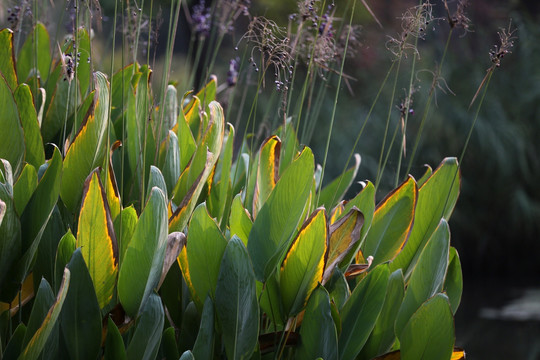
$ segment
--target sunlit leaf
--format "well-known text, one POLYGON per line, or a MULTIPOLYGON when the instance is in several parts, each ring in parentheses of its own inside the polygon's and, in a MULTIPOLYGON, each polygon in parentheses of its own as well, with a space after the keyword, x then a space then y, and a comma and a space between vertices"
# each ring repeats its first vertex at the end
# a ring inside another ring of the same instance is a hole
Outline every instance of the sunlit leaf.
POLYGON ((413 178, 409 177, 406 181, 384 198, 377 206, 369 232, 362 247, 363 256, 373 256, 373 266, 395 258, 403 247, 409 236, 413 223, 415 209, 417 196, 417 189, 416 184, 413 178))
POLYGON ((33 165, 37 170, 45 161, 45 157, 42 139, 38 120, 36 110, 34 106, 33 99, 29 86, 25 84, 21 84, 14 90, 14 97, 20 114, 20 118, 24 133, 24 137, 26 152, 25 161, 33 165))
POLYGON ((304 308, 311 293, 322 280, 327 251, 328 231, 324 208, 318 208, 302 226, 295 239, 294 239, 281 267, 280 278, 280 286, 284 307, 285 313, 291 316, 295 315, 304 308))
POLYGON ((447 273, 445 278, 443 290, 447 295, 449 299, 451 306, 453 314, 455 314, 459 306, 461 299, 463 288, 463 277, 461 268, 461 264, 458 252, 454 247, 450 247, 449 254, 449 260, 447 273))
POLYGON ((13 30, 6 28, 0 31, 0 71, 9 87, 10 87, 13 92, 17 86, 17 74, 15 70, 15 52, 13 44, 13 30))
POLYGON ((161 276, 167 241, 167 209, 164 195, 162 191, 154 187, 151 192, 149 199, 137 223, 132 237, 127 248, 124 259, 120 267, 117 287, 119 299, 127 314, 134 317, 139 311, 158 284, 161 276))
POLYGON ((2 129, 2 140, 0 143, 0 158, 5 159, 10 162, 13 172, 14 177, 18 177, 18 175, 22 169, 25 156, 25 143, 23 129, 20 121, 19 112, 13 94, 4 77, 0 76, 0 109, 2 109, 2 116, 0 116, 0 129, 2 129))
POLYGON ((253 225, 248 242, 248 249, 254 268, 257 279, 261 281, 265 280, 277 265, 288 247, 291 238, 301 220, 313 180, 314 160, 311 150, 306 147, 301 154, 287 169, 280 178, 268 199, 261 209, 253 225))
POLYGON ((81 209, 79 216, 76 246, 81 248, 82 254, 93 282, 100 308, 102 308, 109 303, 113 295, 118 269, 118 247, 114 230, 104 190, 96 169, 87 179, 84 185, 81 209))
POLYGON ((242 204, 241 196, 237 195, 233 200, 231 208, 231 212, 229 220, 230 232, 233 235, 237 235, 241 239, 243 243, 247 246, 250 230, 251 232, 252 224, 249 214, 242 204))
POLYGON ((280 159, 281 140, 275 135, 266 139, 261 146, 259 152, 259 159, 257 171, 257 176, 254 193, 253 204, 253 217, 256 218, 258 212, 274 188, 278 180, 279 176, 278 172, 280 159))
POLYGON ((27 38, 19 52, 17 60, 17 72, 21 83, 26 82, 28 77, 32 74, 33 69, 37 68, 38 72, 35 72, 34 75, 39 77, 43 83, 47 81, 49 74, 49 69, 51 61, 50 40, 49 35, 44 24, 38 22, 31 33, 27 37, 27 38))

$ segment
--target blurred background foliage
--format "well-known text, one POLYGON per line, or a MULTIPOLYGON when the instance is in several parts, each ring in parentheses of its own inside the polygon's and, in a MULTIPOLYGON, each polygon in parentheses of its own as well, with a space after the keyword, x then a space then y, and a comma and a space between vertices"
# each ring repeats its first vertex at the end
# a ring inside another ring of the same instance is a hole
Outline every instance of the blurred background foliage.
MULTIPOLYGON (((436 165, 444 156, 460 156, 476 107, 468 108, 490 65, 489 51, 498 40, 497 30, 507 27, 510 18, 518 38, 512 54, 503 60, 491 82, 462 165, 462 194, 451 223, 453 244, 460 251, 466 284, 485 279, 505 279, 520 283, 537 283, 540 265, 535 256, 540 252, 540 70, 540 31, 539 6, 536 1, 502 1, 474 0, 466 10, 472 23, 468 31, 458 30, 452 38, 434 99, 411 171, 417 179, 424 173, 424 164, 436 165)), ((346 80, 343 84, 329 151, 328 179, 335 178, 345 167, 355 140, 393 58, 387 47, 388 39, 400 32, 400 16, 407 8, 416 5, 416 1, 385 0, 367 2, 380 25, 359 0, 354 22, 362 27, 358 35, 358 47, 345 63, 346 80)), ((419 53, 414 77, 415 93, 407 127, 407 154, 399 171, 403 179, 436 67, 441 58, 449 29, 442 1, 433 1, 433 14, 437 19, 418 47, 419 53)), ((410 71, 405 69, 399 79, 394 104, 389 104, 392 86, 385 87, 355 150, 363 156, 358 178, 375 180, 388 109, 392 105, 391 130, 399 123, 399 105, 406 96, 410 71)), ((149 60, 154 70, 153 81, 160 80, 166 41, 160 34, 166 34, 170 16, 170 0, 145 0, 125 10, 135 14, 138 6, 144 7, 142 23, 140 61, 149 60)), ((172 79, 179 84, 179 89, 189 89, 189 79, 194 72, 195 86, 209 78, 202 62, 190 65, 196 54, 188 50, 191 37, 190 15, 199 1, 184 2, 175 43, 175 59, 171 65, 172 79)), ((130 31, 128 24, 120 22, 113 29, 114 0, 89 0, 101 11, 94 19, 93 61, 95 69, 110 70, 112 35, 120 31, 130 31)), ((323 159, 337 77, 330 74, 318 83, 327 89, 317 117, 309 116, 309 129, 300 133, 300 138, 313 148, 317 159, 323 159)), ((253 131, 260 140, 281 123, 279 98, 270 84, 258 97, 253 131)), ((239 16, 233 25, 234 30, 223 39, 213 72, 221 83, 225 83, 230 61, 242 52, 235 50, 249 22, 248 16, 239 16)), ((72 24, 66 2, 49 0, 35 14, 47 27, 58 43, 72 24)), ((282 26, 287 26, 290 14, 298 12, 297 3, 289 0, 253 0, 249 11, 252 16, 263 15, 282 26)), ((246 127, 247 110, 242 107, 238 94, 233 102, 230 87, 217 94, 227 111, 227 120, 241 129, 246 127)), ((396 141, 378 192, 384 195, 392 187, 398 166, 399 141, 396 141)), ((12 9, 29 0, 3 0, 0 6, 0 27, 7 26, 12 9)), ((335 0, 337 19, 351 2, 335 0)), ((248 85, 257 78, 246 71, 241 80, 248 85)), ((246 92, 244 104, 251 104, 257 91, 246 92)), ((113 67, 116 72, 126 60, 117 55, 113 67)), ((412 55, 401 66, 410 70, 412 55)), ((215 44, 205 44, 202 58, 215 44)), ((22 33, 28 30, 30 20, 21 26, 22 33)), ((302 80, 301 68, 296 85, 302 80)), ((125 44, 127 58, 130 44, 125 44)))

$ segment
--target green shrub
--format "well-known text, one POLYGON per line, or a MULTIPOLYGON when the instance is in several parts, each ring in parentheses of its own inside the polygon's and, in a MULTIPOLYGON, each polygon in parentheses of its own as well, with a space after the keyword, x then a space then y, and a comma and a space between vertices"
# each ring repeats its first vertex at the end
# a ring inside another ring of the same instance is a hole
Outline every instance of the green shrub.
POLYGON ((358 171, 360 156, 354 155, 355 164, 323 187, 324 167, 317 167, 311 148, 299 145, 294 122, 287 120, 253 152, 244 135, 235 155, 235 128, 226 122, 222 106, 215 101, 218 83, 214 77, 197 93, 178 98, 176 86, 165 86, 160 102, 153 96, 150 67, 133 62, 109 77, 77 59, 91 53, 91 38, 83 27, 59 48, 59 60, 48 50, 49 36, 44 26, 38 22, 14 59, 14 33, 8 29, 0 31, 0 101, 2 105, 0 156, 0 346, 4 358, 62 358, 196 359, 231 358, 369 359, 373 358, 436 359, 464 358, 463 351, 454 347, 454 315, 459 305, 462 289, 461 267, 456 249, 451 247, 448 222, 457 200, 461 181, 457 159, 446 157, 434 171, 430 167, 418 181, 410 175, 376 205, 374 184, 368 181, 351 199, 343 200, 358 171))

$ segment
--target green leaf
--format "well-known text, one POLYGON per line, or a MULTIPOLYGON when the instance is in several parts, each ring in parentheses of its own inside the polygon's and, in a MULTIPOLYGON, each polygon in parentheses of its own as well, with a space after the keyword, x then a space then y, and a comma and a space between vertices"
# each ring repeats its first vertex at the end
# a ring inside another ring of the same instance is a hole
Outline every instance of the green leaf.
POLYGON ((426 302, 415 312, 406 325, 400 337, 401 343, 401 359, 406 360, 427 360, 450 359, 453 352, 455 335, 454 334, 454 323, 448 299, 444 294, 437 294, 426 302))
POLYGON ((300 330, 301 343, 295 355, 295 358, 309 360, 319 358, 327 360, 338 359, 338 341, 336 328, 332 317, 329 293, 320 285, 312 294, 308 302, 300 330))
POLYGON ((411 317, 421 304, 442 290, 448 263, 450 235, 448 224, 445 220, 441 220, 440 224, 432 236, 423 250, 417 263, 411 275, 407 289, 396 320, 395 328, 397 337, 401 340, 401 335, 404 328, 411 317))
POLYGON ((88 270, 80 248, 74 253, 68 265, 71 275, 71 283, 60 315, 61 327, 65 344, 70 358, 75 359, 96 359, 100 351, 101 346, 102 326, 100 308, 96 295, 90 274, 88 270))
POLYGON ((183 171, 186 167, 191 159, 197 147, 190 128, 183 115, 183 112, 178 120, 177 124, 174 128, 178 138, 180 153, 180 171, 183 171))
POLYGON ((166 360, 175 360, 179 359, 180 354, 179 353, 176 342, 176 338, 175 329, 171 326, 164 330, 161 341, 160 351, 163 355, 166 360))
MULTIPOLYGON (((13 199, 13 195, 11 168, 9 164, 3 160, 6 173, 3 177, 7 178, 4 183, 0 182, 0 288, 2 288, 4 281, 14 281, 9 276, 8 272, 19 257, 21 253, 22 244, 21 235, 21 225, 16 212, 16 204, 13 199)), ((1 291, 0 301, 6 302, 10 302, 16 294, 18 287, 16 287, 13 292, 1 291)), ((3 172, 0 169, 0 174, 3 172)))
POLYGON ((26 250, 22 256, 12 268, 7 276, 10 280, 9 286, 4 288, 2 292, 3 296, 13 298, 29 272, 43 233, 51 216, 55 205, 58 199, 62 174, 62 164, 60 152, 54 147, 52 158, 47 163, 43 165, 39 172, 43 174, 40 179, 36 189, 21 216, 22 242, 22 248, 26 250))
MULTIPOLYGON (((224 137, 224 118, 222 106, 215 102, 211 102, 209 106, 210 115, 209 122, 201 142, 196 151, 189 167, 185 169, 187 176, 184 189, 175 189, 173 193, 175 204, 179 198, 181 201, 178 207, 169 220, 169 232, 182 231, 186 225, 192 212, 197 204, 197 200, 208 178, 212 172, 220 154, 224 137)), ((178 182, 182 182, 182 175, 178 182)))
POLYGON ((383 307, 373 330, 359 356, 359 359, 371 359, 376 356, 383 354, 390 350, 396 339, 394 331, 394 325, 398 311, 404 296, 404 279, 401 270, 397 270, 390 275, 385 299, 383 307))
POLYGON ((152 165, 150 167, 150 175, 148 181, 146 193, 149 196, 153 187, 156 187, 160 189, 166 197, 166 203, 168 202, 166 194, 168 193, 167 190, 167 186, 165 182, 165 180, 160 170, 156 167, 152 165))
POLYGON ((125 254, 134 233, 138 219, 136 211, 133 206, 130 206, 122 210, 121 213, 115 220, 114 223, 115 234, 117 234, 119 242, 119 264, 121 265, 125 257, 125 254))
POLYGON ((140 315, 136 322, 135 329, 127 350, 127 358, 131 360, 146 359, 155 359, 159 348, 164 322, 164 310, 159 296, 152 292, 148 297, 146 302, 142 306, 140 315))
POLYGON ((0 116, 0 129, 2 129, 2 140, 0 143, 0 158, 5 159, 10 162, 13 171, 14 177, 17 177, 22 169, 25 156, 25 146, 23 129, 20 121, 19 112, 14 97, 10 88, 4 77, 0 76, 0 109, 2 109, 2 116, 0 116))
POLYGON ((20 323, 15 330, 12 335, 8 342, 6 347, 3 352, 2 355, 4 359, 16 359, 20 354, 22 350, 23 342, 25 335, 27 329, 24 323, 20 323))
POLYGON ((322 280, 327 251, 328 231, 324 208, 318 208, 304 223, 293 242, 281 266, 280 279, 280 287, 285 313, 290 316, 294 316, 303 309, 307 302, 311 293, 322 280))
POLYGON ((167 136, 160 148, 160 166, 168 191, 167 196, 168 194, 169 199, 172 195, 173 190, 180 176, 180 150, 177 136, 173 131, 169 131, 167 136))
POLYGON ((209 216, 204 203, 196 207, 189 225, 187 246, 186 247, 187 252, 188 270, 181 266, 184 276, 189 276, 190 283, 186 280, 189 286, 191 282, 192 297, 199 309, 202 309, 202 300, 209 294, 214 300, 222 258, 226 248, 227 242, 214 220, 209 216))
POLYGON ((80 202, 83 189, 83 183, 92 170, 99 166, 101 166, 107 151, 106 147, 107 139, 106 139, 108 123, 109 93, 109 86, 105 75, 97 71, 94 75, 95 94, 93 110, 89 112, 81 128, 67 151, 63 166, 63 180, 60 194, 63 202, 71 212, 75 212, 76 208, 80 202))
POLYGON ((193 355, 200 360, 211 360, 214 358, 215 324, 214 305, 210 297, 207 295, 202 312, 199 331, 193 349, 193 355))
POLYGON ((195 358, 191 351, 190 350, 186 350, 182 355, 179 360, 195 360, 195 358))
POLYGON ((18 179, 14 186, 13 192, 14 192, 13 196, 15 203, 15 208, 18 214, 22 214, 22 213, 28 202, 30 198, 37 186, 37 173, 34 167, 30 164, 26 164, 23 169, 18 179))
POLYGON ((342 329, 339 339, 339 349, 340 359, 355 359, 363 347, 376 323, 376 321, 382 309, 386 293, 390 273, 387 265, 381 264, 373 269, 356 287, 343 307, 341 312, 342 324, 342 329))
POLYGON ((56 256, 55 261, 55 269, 54 286, 55 290, 59 288, 62 278, 64 269, 69 262, 73 253, 76 249, 76 240, 69 228, 65 235, 61 238, 57 248, 56 256))
MULTIPOLYGON (((36 360, 45 346, 48 339, 52 332, 58 318, 68 291, 70 282, 70 271, 66 268, 64 272, 63 280, 56 299, 45 316, 38 329, 34 332, 30 330, 31 323, 29 323, 25 337, 25 349, 19 357, 19 360, 36 360), (32 336, 28 341, 26 340, 28 336, 32 336)), ((42 280, 43 286, 47 288, 45 291, 52 295, 52 291, 46 280, 42 280)), ((36 294, 36 302, 38 296, 36 294)), ((32 313, 30 317, 32 318, 32 313)))
POLYGON ((234 133, 235 135, 234 127, 229 123, 229 131, 227 135, 224 139, 225 143, 220 163, 220 170, 221 172, 219 185, 219 211, 218 218, 221 219, 221 228, 224 229, 228 218, 229 220, 229 214, 233 193, 231 187, 231 178, 230 178, 234 146, 234 133))
POLYGON ((105 341, 104 360, 126 360, 127 356, 122 337, 118 329, 113 320, 109 316, 108 321, 107 335, 105 341))
POLYGON ((159 282, 163 266, 167 241, 167 211, 165 197, 162 191, 154 187, 151 192, 148 202, 137 223, 134 233, 126 251, 125 256, 120 268, 117 287, 119 299, 127 314, 132 317, 137 314, 159 282))
POLYGON ((185 309, 182 319, 182 323, 180 329, 180 333, 183 334, 178 340, 179 351, 181 352, 187 349, 193 349, 198 334, 198 330, 200 325, 200 317, 195 305, 191 300, 185 309))
POLYGON ((132 75, 138 73, 138 64, 134 63, 126 66, 114 74, 111 81, 111 119, 114 123, 116 134, 122 134, 122 126, 123 126, 120 115, 125 113, 128 101, 129 94, 132 75), (117 121, 118 118, 121 121, 117 121))
POLYGON ((78 41, 76 49, 70 49, 75 53, 80 54, 80 60, 78 64, 76 72, 80 89, 80 93, 84 96, 87 92, 91 79, 91 64, 88 60, 90 59, 92 51, 91 50, 91 44, 90 37, 85 27, 81 26, 78 30, 77 39, 78 41))
POLYGON ((230 231, 231 235, 237 235, 241 239, 243 243, 247 246, 249 236, 252 226, 252 224, 249 213, 244 208, 242 204, 241 196, 239 193, 233 200, 231 208, 231 213, 229 219, 229 223, 230 231))
POLYGON ((319 199, 318 206, 323 206, 327 209, 333 208, 344 196, 356 177, 357 172, 360 165, 361 159, 359 154, 354 154, 355 164, 334 180, 329 184, 322 189, 319 195, 319 199))
POLYGON ((274 135, 265 140, 261 146, 259 152, 259 159, 258 163, 255 187, 253 198, 253 204, 252 209, 253 218, 256 218, 258 212, 274 188, 278 180, 279 176, 278 172, 279 168, 280 157, 281 141, 278 136, 274 135))
POLYGON ((338 310, 341 310, 344 304, 345 304, 351 293, 348 283, 344 275, 339 268, 336 268, 331 277, 328 281, 324 286, 329 291, 330 297, 338 310))
POLYGON ((215 302, 216 306, 216 314, 219 320, 223 336, 223 341, 228 359, 238 359, 249 358, 254 351, 257 343, 259 324, 259 308, 256 293, 256 280, 246 248, 238 237, 233 236, 226 247, 221 264, 217 285, 215 302))
POLYGON ((6 28, 0 31, 0 72, 5 80, 9 87, 13 90, 17 87, 17 74, 15 70, 15 53, 13 43, 13 30, 6 28))
POLYGON ((405 182, 386 196, 377 206, 374 215, 371 227, 362 247, 363 256, 373 256, 373 262, 372 266, 394 259, 403 247, 409 236, 413 223, 415 209, 417 196, 417 189, 416 184, 413 178, 409 177, 405 182))
POLYGON ((160 118, 164 121, 158 125, 159 139, 162 139, 166 137, 168 132, 176 125, 178 116, 178 97, 176 88, 172 85, 168 85, 166 90, 165 97, 164 105, 162 109, 163 113, 160 118))
POLYGON ((396 258, 391 265, 392 270, 401 268, 407 280, 409 278, 421 253, 427 242, 439 224, 441 219, 449 220, 451 214, 456 203, 459 194, 460 182, 459 166, 455 158, 446 158, 418 190, 418 199, 415 214, 414 225, 408 240, 400 254, 396 258))
POLYGON ((37 68, 38 73, 34 75, 40 77, 42 84, 46 82, 48 78, 51 61, 50 40, 49 35, 45 27, 42 23, 38 22, 34 28, 33 31, 27 38, 19 52, 17 62, 17 72, 21 83, 26 82, 28 77, 32 75, 32 70, 37 68), (36 51, 40 55, 36 57, 36 51))
POLYGON ((99 178, 98 173, 96 168, 88 177, 84 184, 81 208, 79 215, 76 246, 80 247, 94 286, 100 308, 104 308, 112 299, 118 270, 118 247, 114 230, 112 223, 104 189, 99 178))
POLYGON ((21 84, 14 90, 14 97, 20 114, 20 118, 24 133, 24 138, 26 149, 26 154, 25 161, 34 166, 37 170, 45 161, 44 147, 37 115, 34 105, 34 100, 29 86, 25 84, 21 84))
POLYGON ((450 247, 449 256, 449 261, 448 268, 444 283, 444 291, 449 299, 453 314, 455 314, 459 306, 461 299, 463 288, 463 279, 460 260, 457 251, 454 247, 450 247))
POLYGON ((306 147, 298 158, 288 167, 279 180, 266 202, 261 209, 254 223, 250 233, 247 247, 252 261, 256 277, 260 281, 264 281, 272 273, 287 249, 293 234, 301 220, 313 181, 314 161, 313 154, 310 149, 306 147))

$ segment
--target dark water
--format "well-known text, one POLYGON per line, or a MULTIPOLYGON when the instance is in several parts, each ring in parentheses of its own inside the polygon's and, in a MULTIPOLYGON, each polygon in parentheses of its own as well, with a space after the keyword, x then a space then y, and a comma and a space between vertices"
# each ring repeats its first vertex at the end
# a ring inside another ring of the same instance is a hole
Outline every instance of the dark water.
POLYGON ((535 285, 513 285, 504 280, 493 280, 489 281, 476 281, 465 285, 462 301, 455 318, 456 332, 456 345, 465 348, 467 360, 501 359, 532 360, 540 360, 540 282, 535 285))

